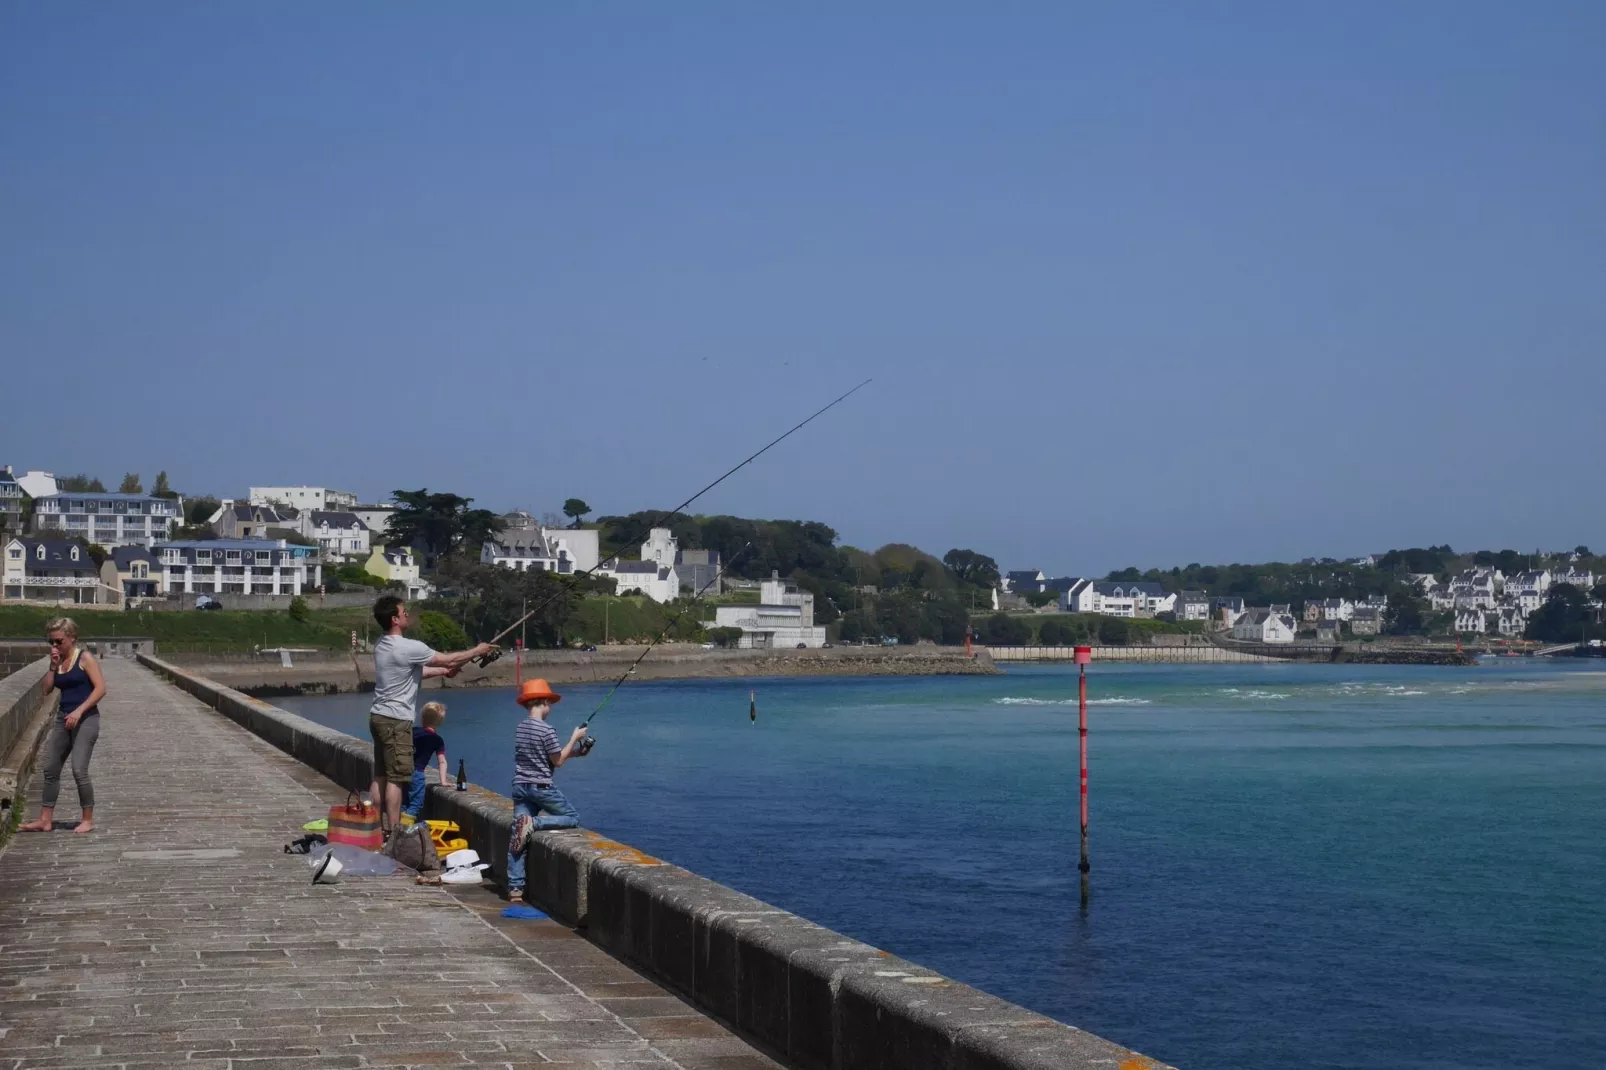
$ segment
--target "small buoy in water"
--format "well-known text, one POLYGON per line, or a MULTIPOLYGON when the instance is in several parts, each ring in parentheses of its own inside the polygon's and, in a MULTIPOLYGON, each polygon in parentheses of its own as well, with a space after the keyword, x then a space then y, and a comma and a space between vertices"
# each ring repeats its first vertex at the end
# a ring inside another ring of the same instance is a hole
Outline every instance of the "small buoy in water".
POLYGON ((750 691, 750 722, 756 723, 756 692, 750 691))

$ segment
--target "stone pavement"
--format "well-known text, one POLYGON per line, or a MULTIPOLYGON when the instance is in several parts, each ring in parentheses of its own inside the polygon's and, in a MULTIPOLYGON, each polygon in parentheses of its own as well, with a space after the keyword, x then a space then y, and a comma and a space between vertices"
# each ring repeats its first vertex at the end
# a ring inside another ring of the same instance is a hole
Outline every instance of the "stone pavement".
MULTIPOLYGON (((76 788, 65 774, 54 834, 17 834, 0 857, 0 1070, 73 1067, 184 1068, 188 1070, 308 1070, 373 1067, 660 1067, 666 1070, 776 1070, 779 1065, 556 922, 508 921, 497 916, 503 904, 487 891, 429 889, 402 878, 371 878, 313 887, 305 857, 285 855, 281 847, 343 795, 334 785, 129 660, 107 659, 103 727, 92 768, 97 795, 97 832, 79 837, 65 830, 77 819, 76 788), (198 861, 149 853, 197 850, 221 854, 198 861)), ((28 818, 38 812, 38 774, 29 792, 28 818)))

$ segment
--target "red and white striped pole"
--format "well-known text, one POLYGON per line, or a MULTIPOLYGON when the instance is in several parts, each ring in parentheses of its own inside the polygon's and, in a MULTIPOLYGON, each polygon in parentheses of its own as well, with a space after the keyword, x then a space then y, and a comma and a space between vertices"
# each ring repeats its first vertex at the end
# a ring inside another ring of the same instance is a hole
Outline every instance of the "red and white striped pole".
POLYGON ((1079 862, 1081 901, 1084 908, 1088 903, 1090 894, 1089 881, 1090 866, 1089 853, 1089 844, 1087 720, 1087 695, 1086 666, 1091 662, 1091 646, 1076 646, 1075 659, 1079 669, 1079 709, 1080 855, 1079 862))

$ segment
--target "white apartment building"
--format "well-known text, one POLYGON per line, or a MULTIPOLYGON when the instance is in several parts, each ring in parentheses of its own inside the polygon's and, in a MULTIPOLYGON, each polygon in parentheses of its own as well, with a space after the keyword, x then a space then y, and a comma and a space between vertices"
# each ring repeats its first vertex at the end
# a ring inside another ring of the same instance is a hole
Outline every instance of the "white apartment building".
POLYGON ((800 647, 818 648, 824 646, 826 629, 814 624, 813 595, 771 573, 772 577, 761 584, 760 604, 723 605, 716 608, 715 627, 739 628, 744 632, 737 646, 744 649, 774 648, 785 649, 800 647))
POLYGON ((1174 611, 1177 596, 1164 591, 1158 583, 1143 581, 1095 581, 1077 580, 1062 594, 1060 600, 1061 608, 1068 612, 1092 613, 1129 618, 1150 618, 1161 612, 1174 611))
POLYGON ((254 505, 281 504, 303 511, 309 510, 328 511, 349 509, 358 505, 358 497, 353 493, 330 488, 298 485, 294 486, 253 486, 248 489, 249 502, 254 505))
POLYGON ((195 594, 302 594, 315 590, 323 582, 315 548, 287 544, 285 540, 240 539, 236 540, 178 541, 157 544, 154 551, 163 572, 164 589, 170 593, 195 594))
POLYGON ((60 533, 70 537, 76 536, 108 549, 120 546, 151 546, 156 541, 165 540, 182 521, 182 501, 143 495, 108 493, 68 492, 37 498, 35 504, 34 524, 36 533, 46 537, 60 533))

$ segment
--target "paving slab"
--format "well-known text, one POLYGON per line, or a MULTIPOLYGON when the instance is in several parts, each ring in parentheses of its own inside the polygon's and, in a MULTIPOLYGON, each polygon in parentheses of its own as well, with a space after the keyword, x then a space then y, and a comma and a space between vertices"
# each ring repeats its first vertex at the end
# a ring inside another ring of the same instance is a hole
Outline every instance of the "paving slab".
MULTIPOLYGON (((133 662, 107 658, 102 731, 93 762, 97 832, 78 836, 65 830, 77 819, 76 788, 65 776, 54 834, 18 834, 0 855, 0 1070, 182 1066, 195 1070, 254 1070, 391 1067, 661 1067, 682 1070, 779 1070, 779 1063, 557 922, 502 919, 502 903, 489 890, 424 887, 403 878, 353 878, 332 886, 313 886, 305 859, 282 852, 303 824, 345 797, 333 784, 133 662)), ((28 792, 29 817, 38 810, 38 774, 28 792)))

